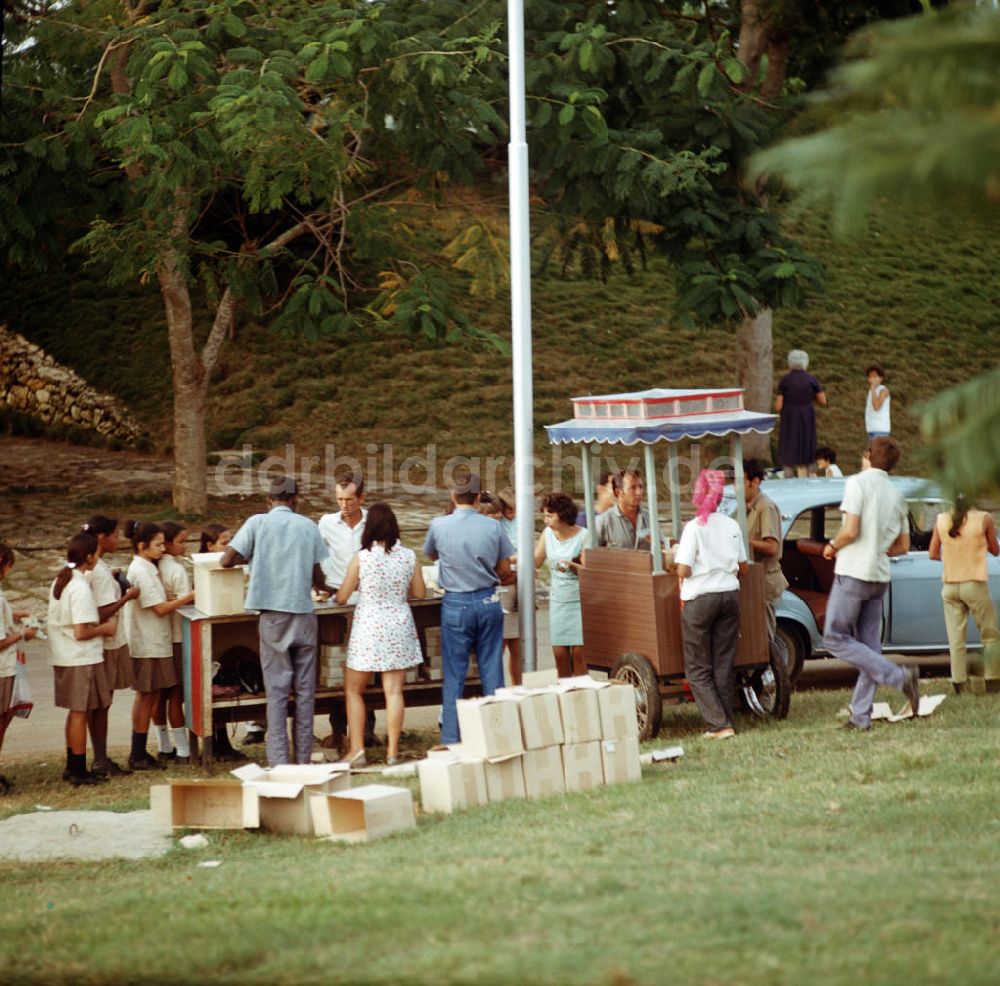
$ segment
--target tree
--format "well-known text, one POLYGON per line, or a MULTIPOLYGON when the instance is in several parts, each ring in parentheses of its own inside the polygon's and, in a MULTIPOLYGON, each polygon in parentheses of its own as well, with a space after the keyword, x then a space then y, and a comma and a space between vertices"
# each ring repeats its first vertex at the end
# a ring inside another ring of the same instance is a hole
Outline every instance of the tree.
MULTIPOLYGON (((882 198, 917 209, 995 208, 1000 195, 1000 121, 997 78, 1000 65, 1000 11, 993 5, 971 5, 878 26, 857 35, 848 49, 849 60, 837 71, 825 114, 835 122, 818 132, 781 143, 757 156, 754 173, 776 176, 797 192, 802 204, 832 208, 838 231, 848 233, 863 224, 871 201, 882 198)), ((1000 486, 1000 370, 995 370, 941 394, 925 409, 923 432, 939 451, 942 478, 947 487, 969 491, 1000 486)))

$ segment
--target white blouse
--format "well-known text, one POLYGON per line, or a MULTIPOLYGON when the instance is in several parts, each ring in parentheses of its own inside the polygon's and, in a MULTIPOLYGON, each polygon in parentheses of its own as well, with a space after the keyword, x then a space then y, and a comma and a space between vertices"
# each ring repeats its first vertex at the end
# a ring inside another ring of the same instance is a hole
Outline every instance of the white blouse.
POLYGON ((75 638, 75 626, 82 624, 95 624, 99 622, 96 603, 88 580, 84 572, 74 569, 58 600, 54 595, 54 584, 50 591, 47 624, 52 664, 57 667, 77 667, 103 663, 103 644, 100 636, 81 641, 75 638))
POLYGON ((156 566, 149 560, 136 555, 130 564, 127 574, 129 582, 140 589, 140 596, 126 604, 126 631, 131 657, 141 659, 172 657, 172 635, 170 618, 156 615, 152 607, 167 601, 167 595, 156 566))

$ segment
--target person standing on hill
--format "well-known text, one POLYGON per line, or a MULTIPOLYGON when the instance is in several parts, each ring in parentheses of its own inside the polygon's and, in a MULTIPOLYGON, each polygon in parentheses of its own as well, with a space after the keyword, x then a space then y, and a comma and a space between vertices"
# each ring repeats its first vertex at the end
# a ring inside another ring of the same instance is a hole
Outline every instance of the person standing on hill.
POLYGON ((899 459, 901 448, 890 436, 873 438, 864 454, 861 472, 846 479, 841 507, 843 522, 839 531, 823 548, 823 558, 835 561, 834 583, 829 598, 825 624, 824 646, 833 656, 857 667, 860 673, 850 702, 850 717, 844 728, 865 731, 870 729, 874 695, 878 685, 884 684, 904 692, 915 716, 919 707, 919 669, 915 666, 899 667, 881 654, 883 599, 891 581, 889 558, 908 553, 910 544, 907 506, 903 497, 887 476, 899 459))
POLYGON ((329 554, 315 522, 295 512, 299 488, 290 476, 270 483, 267 500, 267 513, 251 516, 237 531, 219 563, 224 569, 249 562, 250 580, 246 601, 247 610, 260 610, 259 639, 261 667, 267 698, 267 752, 269 767, 291 763, 287 724, 289 698, 294 693, 295 763, 311 763, 316 682, 318 623, 310 588, 329 593, 321 565, 329 554))
POLYGON ((811 470, 815 459, 817 442, 816 431, 815 405, 827 406, 827 398, 822 385, 816 378, 808 373, 809 359, 808 354, 801 350, 791 350, 786 358, 789 372, 780 379, 773 409, 780 415, 780 426, 778 459, 786 477, 791 477, 797 472, 802 475, 811 470))
POLYGON ((873 363, 866 368, 868 387, 865 410, 865 427, 869 441, 875 437, 889 435, 891 431, 890 410, 891 396, 888 388, 885 384, 886 378, 883 368, 878 363, 873 363))

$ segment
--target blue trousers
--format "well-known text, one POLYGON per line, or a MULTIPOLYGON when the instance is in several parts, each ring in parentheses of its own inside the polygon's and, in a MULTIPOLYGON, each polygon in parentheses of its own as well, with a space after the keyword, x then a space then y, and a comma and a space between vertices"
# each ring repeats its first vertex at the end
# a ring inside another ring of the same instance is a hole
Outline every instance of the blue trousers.
POLYGON ((295 763, 310 764, 313 741, 313 724, 317 671, 317 649, 318 627, 316 615, 262 611, 259 620, 259 634, 261 667, 267 698, 267 753, 269 767, 292 763, 289 747, 287 722, 289 698, 295 694, 294 725, 295 763))
POLYGON ((503 639, 503 612, 496 587, 466 592, 446 592, 441 606, 441 638, 443 682, 441 741, 445 744, 458 743, 460 739, 456 703, 463 695, 468 671, 470 652, 475 648, 483 695, 492 695, 503 683, 502 657, 503 639))
POLYGON ((857 667, 859 675, 850 704, 851 722, 864 729, 870 725, 874 695, 878 684, 884 684, 902 691, 906 677, 903 669, 884 657, 881 652, 881 626, 884 596, 890 583, 870 582, 843 575, 836 575, 828 603, 825 626, 824 645, 833 656, 857 667))

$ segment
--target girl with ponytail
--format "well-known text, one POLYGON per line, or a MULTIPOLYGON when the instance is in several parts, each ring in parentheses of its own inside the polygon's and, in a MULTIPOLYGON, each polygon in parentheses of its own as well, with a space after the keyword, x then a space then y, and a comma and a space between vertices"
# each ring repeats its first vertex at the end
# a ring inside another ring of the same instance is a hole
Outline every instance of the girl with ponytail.
POLYGON ((73 535, 68 544, 65 565, 58 573, 50 589, 48 613, 48 630, 55 677, 55 706, 67 709, 66 731, 67 767, 63 777, 75 786, 92 785, 107 779, 86 770, 86 744, 88 713, 106 709, 110 703, 111 691, 104 668, 102 639, 113 636, 116 628, 115 617, 101 623, 87 574, 97 562, 97 538, 87 531, 73 535))

